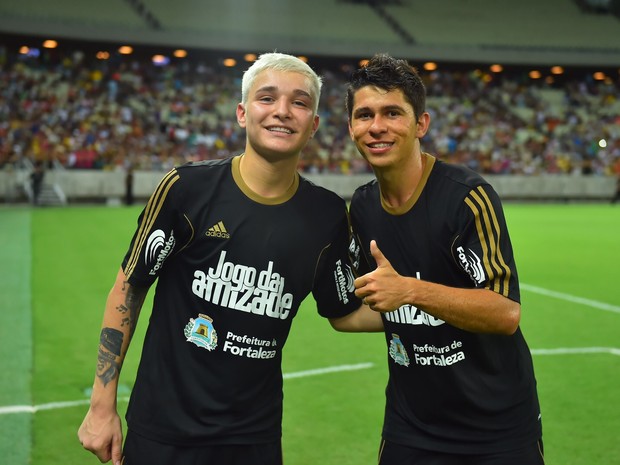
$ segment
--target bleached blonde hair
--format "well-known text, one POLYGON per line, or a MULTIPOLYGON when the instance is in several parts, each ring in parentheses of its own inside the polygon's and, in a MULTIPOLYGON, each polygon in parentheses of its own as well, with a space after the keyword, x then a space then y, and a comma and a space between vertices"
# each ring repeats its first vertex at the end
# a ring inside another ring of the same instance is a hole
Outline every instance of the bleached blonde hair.
POLYGON ((242 80, 242 104, 246 106, 249 92, 258 75, 265 70, 272 70, 298 73, 304 75, 307 79, 311 96, 313 100, 314 108, 314 113, 317 114, 318 110, 322 81, 321 77, 306 63, 297 57, 291 55, 275 52, 260 54, 258 59, 244 72, 242 80))

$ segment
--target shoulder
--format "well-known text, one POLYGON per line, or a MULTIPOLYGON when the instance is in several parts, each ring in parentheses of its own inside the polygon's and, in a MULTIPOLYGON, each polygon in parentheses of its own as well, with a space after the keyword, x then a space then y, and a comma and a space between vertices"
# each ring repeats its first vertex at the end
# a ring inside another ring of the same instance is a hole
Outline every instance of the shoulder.
POLYGON ((434 200, 434 206, 438 212, 442 212, 447 218, 471 218, 471 216, 488 215, 495 217, 501 213, 502 207, 500 198, 492 185, 479 174, 465 166, 438 162, 436 166, 436 171, 429 179, 429 194, 434 200))
POLYGON ((212 192, 216 192, 232 180, 230 159, 224 159, 222 160, 212 160, 201 162, 192 162, 173 168, 162 177, 153 195, 158 198, 172 198, 178 205, 182 205, 187 202, 192 202, 195 197, 207 198, 212 192))
POLYGON ((313 204, 315 201, 317 205, 322 208, 329 207, 340 210, 347 207, 344 199, 334 192, 324 187, 320 186, 300 175, 299 186, 299 192, 304 198, 304 200, 312 200, 313 204))
POLYGON ((194 162, 190 162, 175 168, 176 171, 182 176, 202 176, 208 173, 216 173, 222 171, 230 170, 232 162, 232 158, 224 158, 226 159, 209 160, 194 162))
POLYGON ((456 164, 452 164, 437 160, 433 168, 431 175, 435 182, 452 185, 454 189, 461 189, 468 192, 476 187, 489 184, 480 174, 463 165, 456 164))
POLYGON ((362 200, 376 197, 378 194, 379 187, 376 179, 374 179, 358 187, 357 187, 353 194, 352 199, 352 203, 362 200))
POLYGON ((479 202, 479 197, 498 197, 493 188, 480 174, 465 166, 437 161, 434 166, 424 190, 426 195, 434 199, 435 206, 442 206, 448 210, 459 209, 464 207, 474 201, 479 202))
POLYGON ((374 179, 358 187, 354 192, 352 196, 349 208, 352 220, 358 216, 368 216, 370 211, 376 212, 380 207, 380 201, 379 186, 377 180, 374 179))
POLYGON ((185 191, 191 191, 195 189, 202 190, 209 189, 210 186, 215 186, 228 179, 232 179, 231 158, 226 159, 210 160, 195 162, 191 162, 177 167, 172 170, 179 178, 178 186, 185 191))

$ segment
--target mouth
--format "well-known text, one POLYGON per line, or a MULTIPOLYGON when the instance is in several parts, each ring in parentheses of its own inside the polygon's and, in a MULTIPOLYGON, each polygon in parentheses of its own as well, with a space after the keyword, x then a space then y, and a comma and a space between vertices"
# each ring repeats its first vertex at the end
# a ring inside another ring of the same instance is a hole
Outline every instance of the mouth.
POLYGON ((294 133, 294 131, 288 128, 281 126, 273 126, 265 128, 270 132, 285 134, 289 135, 294 133))
POLYGON ((366 144, 367 149, 370 154, 379 155, 386 153, 393 147, 394 143, 392 142, 385 142, 374 142, 366 144))

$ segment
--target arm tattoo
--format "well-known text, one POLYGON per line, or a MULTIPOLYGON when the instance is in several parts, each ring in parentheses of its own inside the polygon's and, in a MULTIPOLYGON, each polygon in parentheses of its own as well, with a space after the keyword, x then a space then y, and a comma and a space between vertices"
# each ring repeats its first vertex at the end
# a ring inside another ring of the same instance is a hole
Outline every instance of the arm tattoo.
POLYGON ((136 328, 138 317, 146 296, 146 291, 141 288, 136 288, 125 281, 124 288, 126 290, 125 299, 125 305, 121 304, 118 308, 119 312, 123 313, 125 316, 122 323, 123 326, 128 325, 130 332, 130 336, 132 336, 136 328))
MULTIPOLYGON (((125 334, 121 331, 114 328, 107 327, 102 329, 100 337, 100 342, 97 367, 97 377, 99 377, 105 386, 111 381, 119 376, 122 361, 121 354, 125 334)), ((129 341, 135 330, 139 313, 145 298, 148 289, 136 288, 132 286, 127 281, 123 281, 122 290, 125 295, 125 302, 118 305, 116 309, 123 317, 121 321, 121 327, 129 326, 129 341)))
POLYGON ((119 373, 119 364, 116 357, 120 356, 124 336, 121 331, 111 328, 103 328, 101 332, 97 368, 97 377, 99 377, 105 386, 111 381, 117 377, 119 373))
POLYGON ((121 327, 123 327, 127 325, 129 326, 131 331, 131 319, 128 315, 129 309, 123 304, 121 304, 116 308, 118 312, 122 314, 123 316, 121 323, 121 327))

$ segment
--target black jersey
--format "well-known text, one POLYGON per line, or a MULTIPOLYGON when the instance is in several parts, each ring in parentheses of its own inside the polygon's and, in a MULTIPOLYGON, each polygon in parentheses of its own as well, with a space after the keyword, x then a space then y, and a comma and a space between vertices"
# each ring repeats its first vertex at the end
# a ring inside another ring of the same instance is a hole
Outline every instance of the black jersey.
POLYGON ((246 444, 279 440, 281 434, 282 396, 281 352, 300 304, 309 293, 313 294, 320 314, 325 317, 340 317, 356 309, 361 304, 353 293, 353 276, 348 255, 350 232, 345 202, 335 194, 298 176, 287 195, 276 199, 264 199, 251 192, 239 175, 239 157, 187 165, 172 170, 163 178, 140 216, 137 229, 122 265, 128 280, 134 286, 150 286, 158 277, 152 312, 144 343, 140 364, 127 413, 128 427, 137 433, 155 440, 177 444, 246 444))
MULTIPOLYGON (((520 330, 511 336, 473 333, 456 328, 412 305, 405 305, 395 311, 383 314, 388 351, 389 377, 383 435, 387 440, 420 448, 457 453, 485 453, 516 448, 536 440, 541 436, 539 409, 531 355, 520 330)), ((421 183, 406 207, 395 211, 382 201, 377 180, 357 188, 351 202, 351 221, 354 233, 361 247, 361 273, 377 267, 368 248, 372 238, 399 274, 454 287, 489 289, 518 302, 519 298, 518 278, 510 240, 498 195, 479 175, 464 167, 446 164, 425 153, 427 163, 421 183)))

